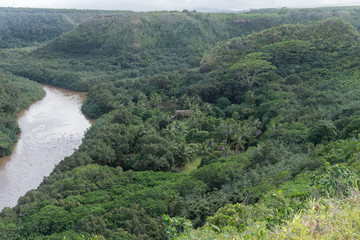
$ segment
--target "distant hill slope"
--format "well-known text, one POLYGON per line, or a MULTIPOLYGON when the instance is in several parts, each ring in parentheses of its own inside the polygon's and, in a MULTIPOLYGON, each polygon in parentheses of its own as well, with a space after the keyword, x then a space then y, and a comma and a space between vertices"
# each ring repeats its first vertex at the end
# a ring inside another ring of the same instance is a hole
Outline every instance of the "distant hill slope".
MULTIPOLYGON (((36 50, 29 56, 27 52, 20 59, 13 63, 1 62, 0 66, 14 74, 29 78, 35 81, 46 83, 71 89, 85 91, 96 84, 105 80, 113 79, 134 78, 152 75, 163 72, 176 71, 182 69, 197 68, 205 52, 209 50, 219 42, 225 41, 233 37, 242 35, 287 23, 289 19, 276 14, 209 14, 185 11, 181 12, 152 12, 146 13, 118 12, 104 16, 92 17, 73 30, 64 34, 36 50)), ((311 18, 301 20, 307 23, 311 18)))
POLYGON ((63 57, 80 57, 87 56, 103 58, 111 58, 114 65, 119 65, 123 68, 135 68, 158 65, 171 65, 185 62, 190 66, 197 65, 203 53, 212 47, 217 42, 254 31, 282 24, 284 20, 280 17, 275 15, 248 16, 236 14, 206 14, 187 11, 183 12, 124 13, 111 16, 106 16, 89 19, 74 30, 56 39, 40 49, 37 54, 47 54, 46 57, 53 54, 59 54, 63 57))
MULTIPOLYGON (((0 48, 19 47, 43 43, 53 39, 73 29, 85 20, 99 16, 122 15, 124 11, 83 10, 59 9, 41 9, 19 8, 0 8, 0 48)), ((340 17, 352 23, 355 27, 360 28, 360 7, 334 7, 332 8, 298 9, 276 9, 254 10, 244 13, 231 14, 217 13, 210 13, 199 14, 185 10, 183 12, 190 16, 191 14, 195 19, 200 20, 207 16, 208 23, 214 24, 219 24, 223 31, 229 32, 229 37, 238 36, 271 27, 283 24, 306 23, 310 21, 319 20, 331 17, 340 17), (234 28, 238 29, 233 33, 234 28)), ((135 13, 132 15, 151 15, 151 13, 135 13)))
POLYGON ((40 9, 18 8, 0 8, 0 48, 19 47, 37 44, 45 42, 55 38, 68 31, 76 27, 80 23, 89 18, 101 15, 107 15, 113 13, 110 11, 80 10, 50 9, 40 9))
POLYGON ((205 55, 201 62, 201 70, 205 72, 219 69, 223 70, 230 66, 240 59, 248 54, 255 52, 262 52, 272 58, 272 62, 279 67, 285 68, 279 65, 295 64, 295 62, 298 64, 310 61, 315 64, 314 60, 319 60, 320 54, 315 55, 305 61, 304 57, 309 53, 319 51, 324 53, 321 54, 336 52, 337 54, 333 56, 323 56, 327 61, 336 60, 332 57, 338 58, 351 53, 354 48, 358 49, 358 45, 360 37, 358 31, 350 24, 338 19, 329 19, 327 20, 318 22, 309 26, 301 25, 284 25, 277 27, 254 33, 245 37, 240 37, 231 39, 215 47, 205 55))
POLYGON ((198 67, 203 54, 217 44, 234 37, 238 37, 285 24, 310 24, 315 21, 340 17, 360 28, 359 8, 348 9, 344 8, 319 9, 308 9, 290 10, 284 9, 274 10, 267 13, 255 13, 257 12, 231 14, 217 13, 200 13, 187 11, 179 12, 151 12, 145 13, 123 12, 117 12, 100 17, 94 17, 82 23, 75 29, 52 41, 38 50, 36 56, 44 59, 49 57, 66 59, 70 58, 75 59, 82 58, 101 59, 101 64, 95 63, 93 68, 103 68, 104 64, 118 70, 138 69, 149 68, 154 72, 167 71, 182 68, 191 68, 198 67))

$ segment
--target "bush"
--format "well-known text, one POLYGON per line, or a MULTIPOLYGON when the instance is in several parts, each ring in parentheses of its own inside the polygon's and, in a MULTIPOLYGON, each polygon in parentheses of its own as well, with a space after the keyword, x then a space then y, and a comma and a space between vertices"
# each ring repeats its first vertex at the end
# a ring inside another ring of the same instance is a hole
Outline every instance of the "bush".
POLYGON ((333 123, 329 122, 321 122, 317 123, 311 128, 309 132, 308 139, 309 141, 315 144, 319 144, 321 143, 326 144, 330 141, 335 139, 337 135, 337 130, 333 123))
POLYGON ((320 194, 330 197, 338 197, 349 196, 352 190, 356 185, 355 180, 351 172, 347 168, 342 165, 336 164, 337 165, 330 166, 327 170, 325 174, 321 175, 313 175, 313 184, 317 189, 320 194))
POLYGON ((356 138, 360 133, 360 116, 359 116, 355 118, 343 129, 343 130, 340 135, 340 138, 343 139, 344 139, 355 136, 356 138))

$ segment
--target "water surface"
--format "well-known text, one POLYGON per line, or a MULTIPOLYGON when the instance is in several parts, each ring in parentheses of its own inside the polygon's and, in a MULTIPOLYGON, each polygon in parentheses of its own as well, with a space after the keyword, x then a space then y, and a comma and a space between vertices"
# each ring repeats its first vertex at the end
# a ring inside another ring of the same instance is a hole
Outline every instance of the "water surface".
POLYGON ((41 100, 35 103, 29 108, 20 113, 18 120, 22 132, 11 156, 0 158, 0 211, 5 207, 12 207, 16 205, 18 198, 26 193, 27 191, 35 188, 42 182, 43 178, 51 173, 55 165, 60 162, 63 158, 72 154, 76 148, 80 145, 86 129, 90 126, 90 122, 84 116, 80 111, 81 105, 85 98, 85 94, 47 86, 43 86, 46 92, 46 96, 41 100))

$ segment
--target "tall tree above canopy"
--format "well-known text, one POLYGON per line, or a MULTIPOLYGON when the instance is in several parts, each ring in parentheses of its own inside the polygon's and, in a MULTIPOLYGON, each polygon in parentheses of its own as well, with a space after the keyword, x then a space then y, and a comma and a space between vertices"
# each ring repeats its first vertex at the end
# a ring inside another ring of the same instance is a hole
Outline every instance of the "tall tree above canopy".
POLYGON ((240 79, 242 83, 250 89, 252 88, 253 84, 257 81, 260 74, 272 70, 276 70, 276 67, 272 65, 269 61, 266 60, 267 58, 265 54, 260 52, 256 52, 258 53, 253 53, 249 54, 242 58, 228 69, 229 75, 235 78, 240 79))
POLYGON ((261 50, 263 52, 268 53, 272 56, 272 60, 273 64, 277 65, 278 64, 297 63, 301 62, 302 58, 307 54, 314 52, 314 47, 313 47, 311 42, 310 41, 298 40, 290 40, 288 41, 284 41, 264 46, 261 50))

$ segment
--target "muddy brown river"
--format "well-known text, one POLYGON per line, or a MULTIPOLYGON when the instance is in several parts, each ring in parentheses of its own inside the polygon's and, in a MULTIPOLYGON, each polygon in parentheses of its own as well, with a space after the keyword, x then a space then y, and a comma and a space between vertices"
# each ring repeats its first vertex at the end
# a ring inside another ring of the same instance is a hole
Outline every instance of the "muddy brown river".
POLYGON ((81 105, 85 99, 85 93, 78 93, 48 86, 43 86, 46 92, 46 96, 41 100, 35 103, 29 108, 20 113, 18 120, 22 132, 11 156, 0 158, 0 211, 5 207, 12 207, 16 205, 19 197, 23 195, 28 191, 37 187, 42 182, 43 178, 51 173, 55 165, 60 162, 63 158, 72 154, 76 148, 80 145, 86 129, 90 127, 90 121, 84 117, 80 110, 81 105))

